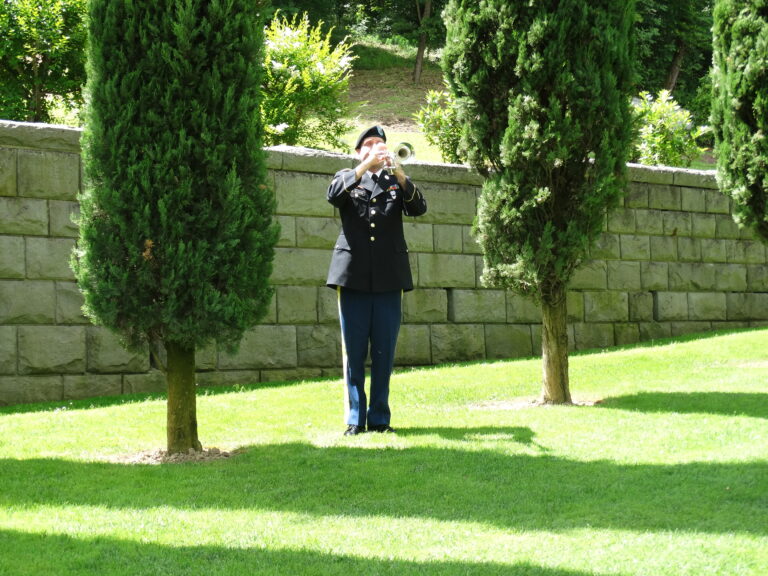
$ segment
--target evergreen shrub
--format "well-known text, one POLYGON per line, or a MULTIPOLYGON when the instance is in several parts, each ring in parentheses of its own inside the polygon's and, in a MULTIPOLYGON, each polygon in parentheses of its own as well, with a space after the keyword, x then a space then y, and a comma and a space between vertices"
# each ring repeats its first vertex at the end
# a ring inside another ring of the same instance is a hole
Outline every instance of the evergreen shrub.
POLYGON ((460 150, 461 132, 461 125, 459 121, 453 95, 448 91, 430 90, 426 96, 426 103, 414 116, 428 143, 438 148, 444 161, 452 163, 462 163, 465 159, 460 150))

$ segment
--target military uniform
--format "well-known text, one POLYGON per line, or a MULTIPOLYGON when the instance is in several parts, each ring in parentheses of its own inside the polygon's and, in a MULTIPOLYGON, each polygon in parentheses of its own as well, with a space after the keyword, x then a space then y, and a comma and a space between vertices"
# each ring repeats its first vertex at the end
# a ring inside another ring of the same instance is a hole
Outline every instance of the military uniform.
POLYGON ((328 201, 339 210, 342 228, 334 249, 326 284, 339 292, 339 312, 342 331, 346 390, 346 424, 370 429, 390 425, 390 411, 388 402, 389 386, 401 316, 402 292, 414 289, 403 227, 403 215, 418 216, 426 213, 427 207, 422 194, 408 178, 402 187, 396 177, 383 171, 376 175, 366 172, 359 181, 354 170, 345 169, 335 175, 328 189, 328 201), (365 363, 369 350, 370 341, 371 375, 370 399, 366 411, 365 378, 365 363))

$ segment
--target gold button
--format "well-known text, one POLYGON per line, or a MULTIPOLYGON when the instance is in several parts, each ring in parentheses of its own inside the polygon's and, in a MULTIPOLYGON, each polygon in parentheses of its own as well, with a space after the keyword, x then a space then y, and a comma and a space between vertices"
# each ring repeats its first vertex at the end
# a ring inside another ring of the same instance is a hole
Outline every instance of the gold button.
POLYGON ((371 236, 370 239, 372 242, 375 241, 375 237, 373 236, 371 236))
POLYGON ((375 199, 374 197, 372 200, 372 203, 376 203, 377 201, 376 197, 375 199))
POLYGON ((376 214, 376 210, 374 209, 371 210, 371 215, 375 215, 376 214))
POLYGON ((376 226, 376 224, 374 223, 372 223, 370 224, 371 228, 375 228, 376 226))

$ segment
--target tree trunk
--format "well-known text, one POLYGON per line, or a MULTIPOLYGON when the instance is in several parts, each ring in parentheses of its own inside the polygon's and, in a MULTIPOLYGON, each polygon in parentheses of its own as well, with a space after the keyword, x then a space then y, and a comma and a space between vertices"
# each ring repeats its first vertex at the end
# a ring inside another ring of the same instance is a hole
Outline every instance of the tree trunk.
POLYGON ((541 402, 545 404, 571 404, 571 397, 569 387, 568 354, 567 309, 564 287, 561 294, 550 301, 542 303, 543 322, 542 341, 543 367, 543 385, 541 402))
MULTIPOLYGON (((423 67, 424 56, 426 51, 427 35, 425 32, 421 32, 419 36, 419 42, 413 74, 413 80, 417 85, 420 81, 423 67)), ((419 1, 417 0, 417 13, 420 25, 431 16, 431 6, 432 0, 426 0, 423 12, 420 9, 419 1)))
POLYGON ((202 450, 202 446, 198 439, 196 409, 195 350, 182 347, 169 341, 166 345, 167 357, 167 368, 166 379, 168 387, 167 416, 167 450, 169 454, 189 452, 190 447, 196 451, 202 450))
POLYGON ((673 93, 682 66, 682 62, 686 52, 686 47, 682 40, 678 40, 676 50, 665 84, 665 89, 673 93))

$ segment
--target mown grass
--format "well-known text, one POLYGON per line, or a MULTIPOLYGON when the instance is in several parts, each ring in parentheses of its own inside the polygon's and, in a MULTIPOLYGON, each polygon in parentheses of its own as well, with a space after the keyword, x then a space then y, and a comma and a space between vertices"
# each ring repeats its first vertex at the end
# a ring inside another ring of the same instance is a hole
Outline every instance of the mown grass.
POLYGON ((234 457, 205 463, 147 465, 126 463, 134 453, 156 450, 164 444, 164 399, 137 397, 0 410, 0 553, 3 574, 163 575, 210 574, 491 574, 547 576, 628 575, 763 575, 768 562, 768 328, 605 352, 574 355, 571 359, 572 389, 585 406, 543 408, 528 403, 539 392, 540 359, 403 370, 394 377, 392 399, 398 435, 342 436, 341 382, 330 380, 209 391, 198 398, 202 443, 236 451, 234 457))

